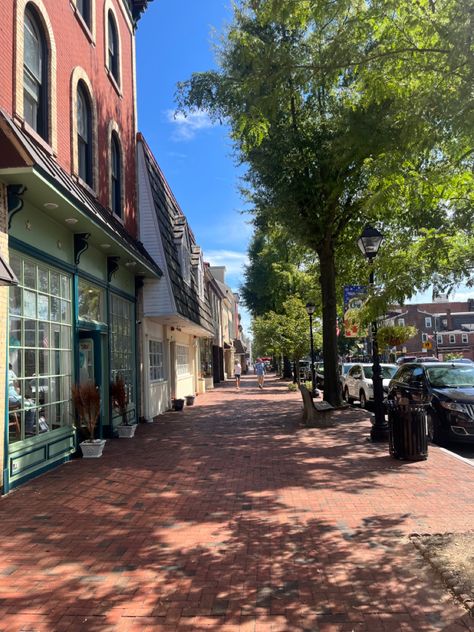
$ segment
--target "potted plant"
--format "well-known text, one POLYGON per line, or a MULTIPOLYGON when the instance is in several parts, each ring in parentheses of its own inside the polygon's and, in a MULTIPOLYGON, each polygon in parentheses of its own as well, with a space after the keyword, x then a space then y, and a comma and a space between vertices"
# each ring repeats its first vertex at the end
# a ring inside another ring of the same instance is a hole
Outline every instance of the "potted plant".
POLYGON ((184 410, 183 409, 185 401, 183 398, 173 398, 172 401, 172 406, 173 410, 178 411, 184 410))
POLYGON ((77 417, 77 421, 79 425, 78 432, 86 434, 87 438, 80 443, 81 450, 84 458, 99 458, 102 454, 105 443, 105 439, 95 439, 94 436, 100 413, 100 408, 101 404, 99 387, 90 381, 79 384, 72 385, 72 399, 77 417))
POLYGON ((113 407, 118 411, 122 418, 122 422, 117 428, 119 438, 131 438, 134 436, 136 428, 136 424, 130 424, 128 417, 128 397, 125 382, 123 378, 120 374, 117 374, 114 381, 110 384, 110 393, 113 407))

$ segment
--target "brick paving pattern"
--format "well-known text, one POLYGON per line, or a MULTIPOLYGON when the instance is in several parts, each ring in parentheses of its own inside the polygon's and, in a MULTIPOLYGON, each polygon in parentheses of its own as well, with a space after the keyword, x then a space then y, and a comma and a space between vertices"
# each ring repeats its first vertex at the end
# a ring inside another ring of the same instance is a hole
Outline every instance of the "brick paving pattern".
POLYGON ((108 440, 101 460, 76 460, 26 484, 0 500, 2 535, 0 555, 0 631, 5 632, 98 631, 268 631, 277 632, 424 631, 463 632, 474 629, 474 622, 432 573, 407 538, 412 532, 467 531, 474 523, 474 469, 433 446, 427 462, 403 463, 388 457, 387 446, 367 443, 369 423, 363 411, 342 411, 337 428, 306 429, 301 426, 301 397, 276 380, 268 380, 263 391, 258 390, 254 376, 245 376, 239 393, 230 384, 198 397, 195 405, 157 418, 154 424, 140 426, 133 440, 108 440))

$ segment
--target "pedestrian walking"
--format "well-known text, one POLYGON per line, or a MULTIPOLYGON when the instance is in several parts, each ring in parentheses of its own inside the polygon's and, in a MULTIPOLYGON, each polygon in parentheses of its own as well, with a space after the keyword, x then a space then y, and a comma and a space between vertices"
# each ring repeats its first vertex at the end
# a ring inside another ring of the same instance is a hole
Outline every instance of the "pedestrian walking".
POLYGON ((234 370, 234 378, 235 376, 236 386, 237 390, 240 390, 240 385, 242 369, 240 362, 237 360, 235 361, 234 370))
POLYGON ((258 358, 255 365, 255 372, 257 376, 258 386, 261 389, 263 389, 264 382, 265 376, 265 365, 262 359, 258 358))

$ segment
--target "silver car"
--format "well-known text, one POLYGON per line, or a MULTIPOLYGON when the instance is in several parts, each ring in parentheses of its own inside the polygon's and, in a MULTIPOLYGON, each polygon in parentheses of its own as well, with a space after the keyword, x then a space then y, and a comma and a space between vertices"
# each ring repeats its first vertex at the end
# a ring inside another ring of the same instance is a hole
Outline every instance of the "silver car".
MULTIPOLYGON (((366 363, 360 363, 352 365, 344 379, 343 388, 343 395, 345 400, 351 403, 355 400, 359 400, 361 408, 365 408, 368 401, 373 400, 372 364, 366 363)), ((396 364, 381 364, 381 374, 384 392, 387 392, 389 383, 398 368, 396 364)))

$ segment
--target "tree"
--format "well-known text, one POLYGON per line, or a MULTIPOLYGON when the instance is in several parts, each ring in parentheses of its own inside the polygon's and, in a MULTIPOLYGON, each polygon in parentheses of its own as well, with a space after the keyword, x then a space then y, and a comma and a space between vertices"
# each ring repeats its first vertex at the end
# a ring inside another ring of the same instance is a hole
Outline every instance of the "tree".
MULTIPOLYGON (((463 270, 462 254, 470 252, 472 216, 467 215, 472 203, 472 140, 459 117, 450 121, 463 96, 471 101, 465 107, 472 116, 472 99, 466 90, 469 72, 472 80, 472 46, 468 27, 472 17, 467 1, 446 0, 435 3, 424 0, 380 0, 368 3, 363 0, 335 0, 329 3, 318 0, 243 0, 235 10, 234 21, 226 33, 220 49, 220 72, 197 73, 179 87, 180 108, 200 108, 229 123, 236 150, 249 167, 246 178, 255 216, 264 225, 273 222, 285 227, 295 240, 317 253, 322 304, 325 383, 325 398, 333 404, 339 404, 336 325, 337 277, 348 261, 356 261, 356 240, 366 222, 378 222, 386 234, 388 246, 377 261, 378 277, 386 292, 371 304, 379 311, 384 301, 407 296, 427 282, 434 271, 440 271, 452 252, 459 252, 457 274, 463 270), (456 14, 464 27, 451 28, 449 20, 456 14), (462 216, 470 225, 462 227, 462 216)), ((361 279, 364 275, 362 261, 359 265, 361 279)))
MULTIPOLYGON (((271 311, 267 312, 264 316, 257 316, 253 321, 254 345, 258 354, 263 355, 267 353, 277 356, 283 355, 297 365, 302 358, 308 355, 310 348, 310 336, 308 320, 304 302, 296 297, 291 297, 284 302, 282 315, 271 311)), ((321 337, 317 330, 312 332, 316 349, 321 343, 321 337)))

